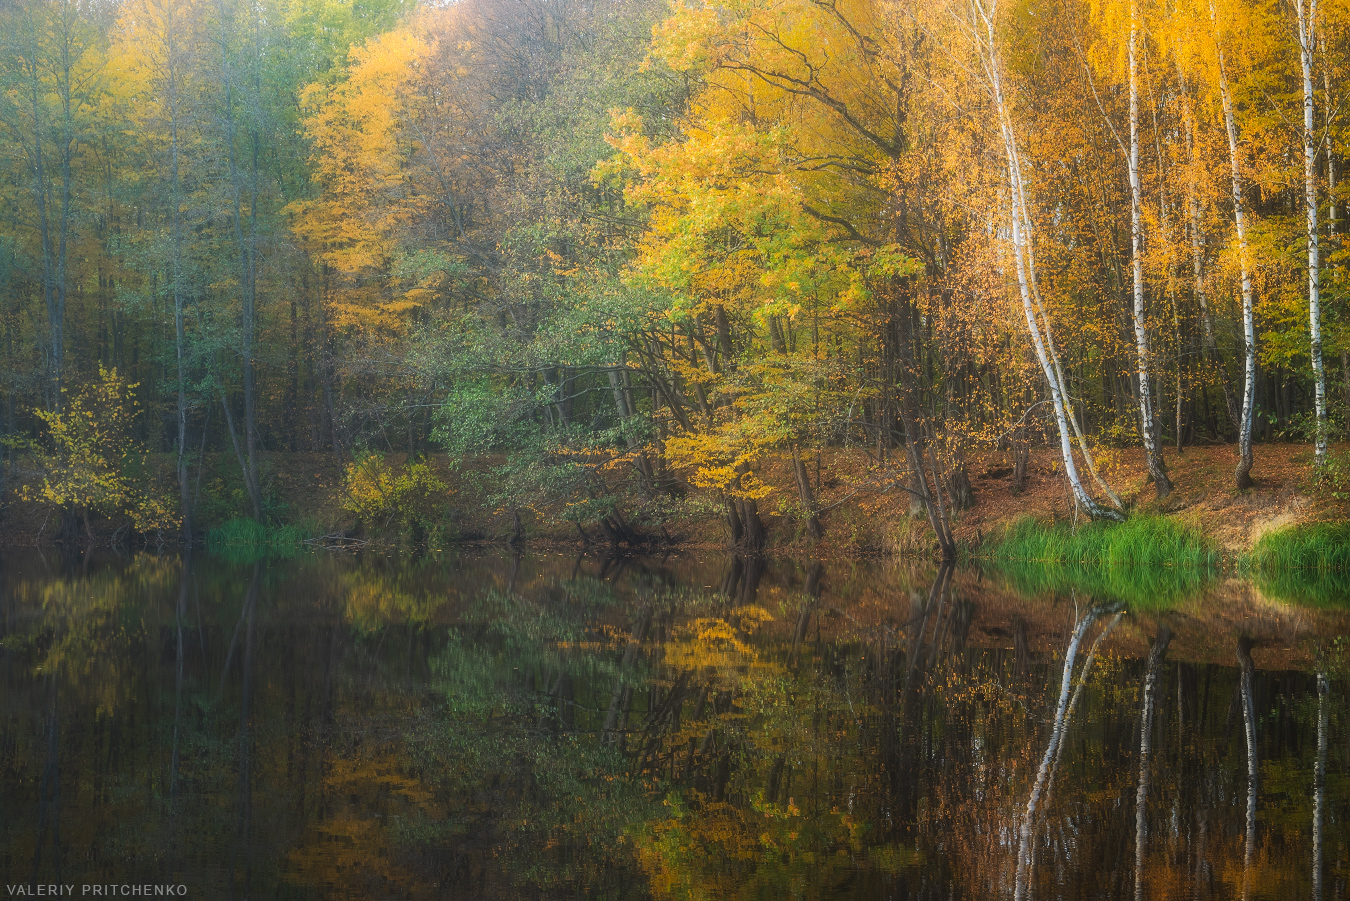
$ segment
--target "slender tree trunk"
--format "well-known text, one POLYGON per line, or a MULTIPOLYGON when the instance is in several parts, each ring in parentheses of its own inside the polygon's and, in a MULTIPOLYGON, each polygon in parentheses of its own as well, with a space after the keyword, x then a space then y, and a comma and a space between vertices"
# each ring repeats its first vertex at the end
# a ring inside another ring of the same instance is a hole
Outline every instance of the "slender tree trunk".
POLYGON ((328 269, 326 264, 321 264, 320 291, 318 302, 319 349, 320 353, 319 366, 322 391, 328 419, 330 443, 333 454, 340 457, 343 451, 343 445, 340 438, 339 425, 334 387, 333 342, 328 323, 326 302, 328 294, 328 269))
POLYGON ((629 392, 624 384, 622 370, 624 364, 621 359, 610 366, 607 374, 621 431, 627 448, 630 452, 635 454, 634 464, 638 471, 644 487, 649 491, 654 488, 654 471, 651 462, 638 437, 634 435, 627 421, 636 415, 629 392))
POLYGON ((1080 620, 1073 633, 1066 652, 1062 669, 1060 691, 1049 742, 1043 755, 1032 790, 1018 828, 1018 846, 1014 895, 1015 901, 1022 901, 1030 896, 1030 880, 1033 863, 1032 843, 1038 808, 1051 776, 1052 762, 1056 760, 1067 726, 1070 693, 1077 654, 1086 632, 1098 616, 1097 608, 1092 608, 1080 620))
POLYGON ((1256 816, 1258 795, 1259 767, 1256 728, 1256 714, 1253 695, 1254 663, 1250 653, 1252 640, 1244 636, 1238 642, 1237 655, 1240 671, 1239 695, 1242 709, 1247 756, 1247 799, 1244 838, 1243 876, 1241 897, 1245 900, 1249 895, 1251 881, 1250 876, 1252 861, 1255 850, 1256 816))
MULTIPOLYGON (((970 27, 976 41, 981 63, 999 121, 1008 172, 1010 195, 1010 226, 1017 280, 1030 338, 1048 385, 1059 434, 1066 475, 1076 504, 1091 517, 1123 520, 1123 514, 1096 502, 1083 487, 1074 456, 1072 430, 1077 431, 1076 420, 1072 425, 1062 372, 1049 330, 1048 315, 1044 319, 1044 329, 1039 319, 1045 314, 1035 289, 1034 258, 1020 157, 1009 104, 1003 90, 1001 64, 996 41, 996 27, 993 5, 986 0, 969 0, 970 27)), ((1088 455, 1087 444, 1082 442, 1083 450, 1088 455)))
POLYGON ((242 379, 249 488, 256 519, 262 520, 262 501, 259 471, 256 399, 255 347, 256 327, 257 263, 256 241, 257 237, 257 214, 259 191, 259 139, 255 130, 251 137, 251 190, 246 258, 248 267, 246 289, 243 297, 241 350, 243 359, 242 379))
POLYGON ((1325 465, 1327 456, 1327 430, 1326 387, 1322 343, 1319 273, 1319 243, 1317 227, 1318 209, 1314 120, 1313 52, 1316 45, 1317 0, 1295 0, 1295 7, 1301 56, 1303 99, 1304 194, 1307 230, 1308 292, 1310 330, 1310 350, 1314 379, 1315 405, 1315 465, 1319 470, 1325 465))
POLYGON ((220 38, 224 95, 225 138, 233 207, 233 229, 240 273, 242 385, 244 398, 244 445, 243 476, 255 519, 261 523, 264 517, 256 456, 256 424, 254 404, 254 360, 255 291, 254 280, 256 274, 254 238, 253 230, 256 219, 257 177, 257 135, 252 142, 253 158, 253 186, 249 233, 245 235, 243 217, 243 176, 237 154, 237 124, 235 118, 235 85, 229 48, 231 18, 225 8, 225 0, 220 0, 221 32, 220 38))
POLYGON ((1239 247, 1244 341, 1244 379, 1243 400, 1238 426, 1239 461, 1235 471, 1235 482, 1238 490, 1250 488, 1253 484, 1250 474, 1253 465, 1252 438, 1255 398, 1256 354, 1253 309, 1253 290, 1249 259, 1242 181, 1239 160, 1238 136, 1235 123, 1232 98, 1226 74, 1223 49, 1214 2, 1210 0, 1209 10, 1218 60, 1219 85, 1229 150, 1231 185, 1234 204, 1234 215, 1239 247))
POLYGON ((806 518, 808 533, 813 542, 819 542, 823 537, 823 532, 816 509, 816 502, 809 478, 798 448, 794 446, 792 450, 792 458, 799 491, 799 496, 806 518))
POLYGON ((1136 346, 1138 390, 1142 436, 1147 466, 1159 497, 1164 497, 1170 493, 1172 486, 1166 471, 1153 406, 1150 375, 1150 344, 1146 325, 1144 290, 1143 259, 1142 189, 1139 171, 1139 125, 1137 76, 1137 0, 1130 0, 1130 29, 1128 45, 1130 141, 1128 159, 1128 170, 1131 195, 1131 235, 1133 290, 1133 321, 1136 346))
POLYGON ((36 23, 30 19, 28 25, 30 29, 28 50, 30 54, 23 61, 27 82, 26 100, 31 104, 33 123, 33 156, 34 178, 32 192, 37 213, 41 258, 42 289, 48 317, 49 335, 48 364, 48 408, 53 411, 60 411, 62 379, 59 361, 62 344, 63 311, 58 307, 49 210, 49 201, 44 146, 43 87, 40 82, 39 49, 36 23))
POLYGON ((175 346, 177 377, 177 468, 182 516, 182 533, 184 544, 191 545, 193 532, 187 456, 186 344, 185 340, 182 256, 182 211, 179 150, 179 111, 177 33, 174 18, 176 7, 171 2, 167 7, 165 26, 166 64, 166 101, 169 113, 170 137, 170 185, 171 201, 170 270, 175 322, 175 346))
POLYGON ((71 18, 75 8, 73 0, 61 0, 60 65, 58 86, 62 107, 62 119, 60 132, 61 202, 55 277, 55 291, 57 318, 53 336, 54 369, 57 375, 58 390, 64 383, 64 318, 67 296, 67 267, 72 211, 73 168, 72 164, 77 142, 72 115, 74 66, 71 56, 72 26, 71 18))

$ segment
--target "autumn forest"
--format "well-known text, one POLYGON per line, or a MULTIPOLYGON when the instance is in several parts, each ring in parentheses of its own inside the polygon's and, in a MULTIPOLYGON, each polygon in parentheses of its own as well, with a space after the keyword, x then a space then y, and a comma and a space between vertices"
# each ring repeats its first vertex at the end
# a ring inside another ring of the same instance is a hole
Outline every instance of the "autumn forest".
POLYGON ((523 514, 617 546, 670 538, 670 521, 693 509, 722 522, 730 545, 762 549, 770 506, 811 541, 829 528, 820 486, 842 454, 866 463, 853 488, 885 489, 933 532, 935 550, 954 558, 953 520, 971 503, 973 461, 1004 454, 1016 492, 1035 453, 1049 460, 1082 516, 1121 521, 1132 506, 1110 463, 1122 454, 1142 454, 1150 497, 1167 498, 1177 480, 1168 457, 1198 444, 1228 448, 1222 487, 1241 491, 1263 476, 1252 445, 1306 443, 1315 472, 1338 479, 1350 397, 1344 149, 1350 137, 1350 8, 1338 0, 735 0, 720 4, 659 0, 5 0, 0 3, 0 408, 5 498, 53 535, 195 536, 226 521, 295 522, 272 488, 279 461, 331 459, 349 520, 433 532, 467 501, 497 511, 519 539, 523 514))

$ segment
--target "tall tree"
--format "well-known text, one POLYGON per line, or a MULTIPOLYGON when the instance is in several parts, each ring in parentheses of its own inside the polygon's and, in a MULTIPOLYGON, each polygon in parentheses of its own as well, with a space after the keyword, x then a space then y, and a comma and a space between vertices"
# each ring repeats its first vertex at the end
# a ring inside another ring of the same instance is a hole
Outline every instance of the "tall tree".
MULTIPOLYGON (((237 257, 240 312, 239 356, 241 365, 243 405, 243 446, 240 450, 231 424, 231 432, 255 520, 262 521, 265 516, 259 475, 256 380, 256 350, 258 259, 258 220, 262 155, 260 91, 263 26, 261 11, 249 0, 218 0, 215 38, 219 52, 221 89, 219 112, 232 211, 231 224, 237 257)), ((222 388, 222 403, 229 407, 222 388)))
POLYGON ((58 411, 62 404, 62 390, 65 386, 66 322, 69 287, 69 255, 74 239, 77 211, 76 161, 84 136, 84 114, 99 83, 95 45, 100 36, 74 0, 46 0, 16 5, 4 11, 11 103, 5 121, 25 149, 29 167, 32 208, 35 213, 41 287, 47 322, 45 403, 49 410, 58 411))
POLYGON ((1239 261, 1242 305, 1241 309, 1244 353, 1244 381, 1243 398, 1238 428, 1238 462, 1235 472, 1235 482, 1238 489, 1248 489, 1253 483, 1250 474, 1253 465, 1252 434, 1255 400, 1256 360, 1256 343, 1253 304, 1253 288, 1239 141, 1225 55, 1225 42, 1214 0, 1207 0, 1214 46, 1217 82, 1229 152, 1230 177, 1239 261))
POLYGON ((1172 489, 1162 454, 1159 423, 1155 416, 1150 380, 1151 349, 1146 320, 1143 251, 1143 200, 1139 166, 1139 110, 1138 69, 1139 17, 1138 0, 1129 0, 1128 68, 1129 92, 1129 144, 1128 163, 1131 198, 1131 250, 1133 301, 1133 319, 1136 342, 1137 372, 1142 438, 1147 466, 1159 497, 1165 497, 1172 489))
POLYGON ((171 299, 174 325, 174 367, 176 378, 175 452, 184 541, 191 543, 193 531, 187 442, 189 361, 185 313, 189 290, 184 247, 183 135, 189 128, 189 92, 197 86, 190 82, 191 5, 185 0, 144 0, 126 5, 118 26, 120 42, 113 53, 124 80, 140 94, 135 105, 147 150, 162 163, 163 181, 155 186, 165 195, 161 200, 167 225, 167 244, 157 262, 166 273, 166 290, 171 299))
MULTIPOLYGON (((1120 520, 1124 518, 1119 510, 1100 504, 1087 493, 1078 474, 1064 383, 1036 281, 1033 243, 1030 236, 1031 220, 1027 210, 1026 183, 1010 101, 1004 83, 1004 67, 999 41, 1000 23, 997 0, 968 0, 960 22, 973 42, 983 83, 989 94, 998 122, 1008 181, 1007 218, 1018 290, 1030 338, 1049 390, 1067 478, 1076 503, 1091 517, 1120 520)), ((1086 456, 1091 453, 1083 443, 1082 449, 1086 456)))
POLYGON ((1318 224, 1317 149, 1320 143, 1315 132, 1315 94, 1313 78, 1313 57, 1317 44, 1317 0, 1293 0, 1300 53, 1303 99, 1303 124, 1302 133, 1304 202, 1306 219, 1309 323, 1310 327, 1310 353, 1314 379, 1315 425, 1315 465, 1320 469, 1325 465, 1327 458, 1327 430, 1326 386, 1323 357, 1318 224))

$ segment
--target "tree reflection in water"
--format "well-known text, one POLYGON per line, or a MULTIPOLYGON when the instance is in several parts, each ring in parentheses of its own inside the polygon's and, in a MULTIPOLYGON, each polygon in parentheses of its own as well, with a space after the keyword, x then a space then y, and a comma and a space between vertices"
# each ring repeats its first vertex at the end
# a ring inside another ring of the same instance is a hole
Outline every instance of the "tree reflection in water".
POLYGON ((1339 636, 1350 623, 1337 609, 1257 607, 1240 592, 1170 613, 1127 613, 1076 588, 1044 596, 961 569, 749 558, 711 560, 469 554, 409 563, 328 556, 253 564, 143 557, 52 571, 21 559, 0 570, 0 805, 0 862, 8 881, 143 879, 183 881, 205 896, 660 898, 1237 898, 1345 897, 1350 866, 1350 796, 1339 636))
MULTIPOLYGON (((1031 872, 1034 867, 1034 851, 1033 847, 1042 795, 1052 784, 1065 734, 1072 719, 1070 691, 1079 646, 1090 628, 1104 612, 1115 614, 1098 636, 1084 664, 1079 679, 1079 691, 1085 684, 1101 640, 1119 621, 1120 607, 1109 609, 1090 607, 1078 620, 1072 634, 1065 654, 1060 682, 1060 692, 1050 736, 1019 826, 1014 896, 1017 901, 1029 898, 1031 872)), ((1079 695, 1075 690, 1073 698, 1075 705, 1079 695)))

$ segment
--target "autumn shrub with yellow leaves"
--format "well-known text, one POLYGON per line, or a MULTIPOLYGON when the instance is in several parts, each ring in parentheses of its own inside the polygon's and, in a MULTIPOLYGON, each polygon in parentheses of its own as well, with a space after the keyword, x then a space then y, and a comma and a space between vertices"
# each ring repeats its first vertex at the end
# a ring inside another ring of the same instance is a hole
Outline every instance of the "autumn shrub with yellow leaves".
POLYGON ((392 526, 418 537, 426 530, 434 527, 437 515, 451 491, 424 460, 410 460, 400 464, 393 464, 380 454, 371 452, 357 457, 346 467, 344 509, 355 516, 368 529, 384 531, 392 526))
POLYGON ((134 393, 139 384, 126 381, 116 370, 99 366, 99 376, 70 397, 63 391, 66 404, 62 410, 37 410, 34 415, 47 426, 46 440, 28 444, 41 477, 19 489, 22 499, 61 511, 69 532, 75 523, 82 523, 90 540, 94 540, 90 514, 119 520, 118 530, 128 527, 136 533, 169 532, 179 528, 181 515, 171 496, 147 464, 148 455, 143 443, 134 438, 133 426, 140 409, 134 393))

